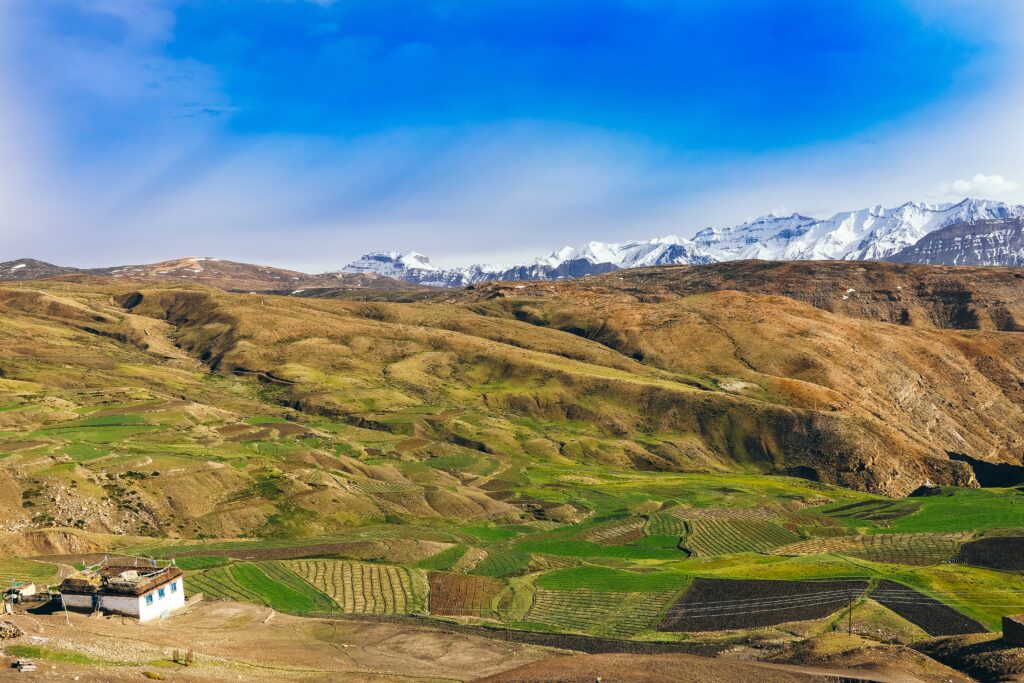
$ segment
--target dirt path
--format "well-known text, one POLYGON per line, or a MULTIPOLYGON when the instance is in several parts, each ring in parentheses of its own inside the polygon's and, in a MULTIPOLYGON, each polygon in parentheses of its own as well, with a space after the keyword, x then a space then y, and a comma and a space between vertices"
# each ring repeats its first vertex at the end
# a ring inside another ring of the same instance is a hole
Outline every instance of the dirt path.
MULTIPOLYGON (((271 609, 226 602, 209 602, 165 621, 142 625, 128 618, 69 615, 66 624, 63 612, 45 616, 17 615, 11 618, 28 634, 12 644, 76 653, 78 662, 39 657, 39 673, 17 677, 19 681, 50 680, 109 681, 144 680, 143 671, 156 672, 173 681, 357 680, 362 681, 462 681, 496 673, 552 656, 556 651, 547 648, 500 641, 418 625, 305 619, 278 613, 268 620, 271 609), (196 665, 186 668, 169 663, 173 649, 195 651, 196 665)), ((0 678, 6 674, 13 658, 0 659, 0 678)))
POLYGON ((874 683, 927 683, 926 679, 885 666, 869 668, 837 668, 763 663, 722 658, 707 658, 684 654, 638 655, 619 654, 577 655, 556 657, 480 679, 479 683, 590 683, 602 680, 618 683, 677 683, 681 681, 700 681, 704 683, 835 683, 839 681, 864 681, 874 683))

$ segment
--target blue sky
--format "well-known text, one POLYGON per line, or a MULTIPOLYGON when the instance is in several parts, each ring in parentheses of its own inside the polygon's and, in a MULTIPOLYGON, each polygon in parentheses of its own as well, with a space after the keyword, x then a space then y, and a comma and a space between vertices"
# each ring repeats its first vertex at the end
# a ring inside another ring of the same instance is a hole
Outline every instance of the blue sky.
POLYGON ((1021 150, 1014 122, 1021 113, 1021 8, 1012 0, 759 0, 664 2, 657 0, 338 0, 154 1, 145 0, 5 0, 0 12, 0 260, 30 256, 69 264, 100 265, 202 254, 321 270, 337 268, 369 248, 417 249, 444 263, 517 260, 589 239, 626 240, 732 223, 772 210, 823 214, 870 204, 954 200, 964 193, 1021 202, 1021 150))

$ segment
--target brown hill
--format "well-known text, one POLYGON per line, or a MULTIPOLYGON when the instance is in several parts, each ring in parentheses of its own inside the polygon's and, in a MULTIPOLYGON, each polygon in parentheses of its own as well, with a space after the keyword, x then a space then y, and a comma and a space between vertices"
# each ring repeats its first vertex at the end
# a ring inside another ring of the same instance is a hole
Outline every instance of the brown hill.
MULTIPOLYGON (((550 443, 558 452, 597 458, 613 464, 656 469, 752 468, 797 474, 859 488, 905 495, 927 480, 955 483, 974 481, 968 464, 948 459, 947 452, 964 453, 982 461, 1021 463, 1024 443, 1016 426, 1024 417, 1024 339, 1015 333, 935 328, 951 319, 937 314, 946 303, 924 296, 894 303, 922 316, 922 327, 883 323, 832 313, 784 297, 725 290, 693 295, 693 284, 675 282, 675 273, 692 276, 691 269, 654 269, 561 283, 493 284, 451 296, 449 303, 393 304, 279 299, 256 306, 252 299, 161 290, 139 293, 132 312, 171 320, 185 349, 219 370, 255 374, 279 382, 286 401, 313 412, 345 415, 368 403, 396 406, 457 401, 496 420, 491 434, 500 444, 518 431, 504 421, 516 415, 547 421, 578 420, 592 426, 595 438, 550 443), (340 376, 346 377, 344 392, 336 389, 340 376), (375 339, 365 347, 353 339, 375 339)), ((978 270, 971 301, 976 310, 991 311, 997 304, 982 297, 988 273, 978 270)), ((868 281, 861 264, 824 264, 825 272, 850 271, 848 282, 868 281)), ((864 317, 885 313, 885 303, 871 299, 869 305, 849 310, 864 317)), ((924 292, 935 274, 927 273, 912 291, 924 292)), ((1006 287, 1004 272, 995 271, 992 288, 1006 287)), ((998 305, 1014 311, 1017 303, 1001 297, 998 305)), ((800 294, 816 299, 813 283, 800 294)), ((911 283, 912 270, 899 275, 911 283)), ((896 274, 899 267, 878 264, 896 274)))
MULTIPOLYGON (((735 261, 705 266, 671 266, 618 271, 585 279, 587 285, 623 292, 640 300, 656 301, 667 296, 674 297, 728 290, 740 291, 755 295, 780 295, 810 304, 828 312, 869 320, 913 326, 1012 331, 1024 331, 1024 269, 997 267, 958 266, 937 266, 875 262, 781 261, 735 261)), ((513 283, 497 283, 478 286, 477 299, 514 288, 513 283)))
POLYGON ((26 280, 52 278, 62 275, 78 273, 79 269, 59 266, 34 259, 21 259, 0 263, 0 280, 26 280))
MULTIPOLYGON (((903 496, 925 482, 977 484, 970 460, 1021 465, 1024 457, 1024 336, 991 323, 996 308, 1017 316, 1016 271, 862 264, 799 264, 800 269, 750 263, 733 265, 728 286, 710 281, 729 269, 658 268, 557 283, 492 284, 409 304, 232 293, 180 281, 86 276, 10 283, 0 291, 0 528, 47 524, 121 533, 205 534, 316 533, 360 521, 405 517, 517 518, 520 511, 480 486, 524 462, 634 470, 790 473, 858 489, 903 496), (940 281, 967 291, 981 329, 953 329, 940 281), (892 305, 910 310, 909 324, 888 323, 892 305), (858 307, 835 290, 865 292, 858 307), (895 302, 879 292, 911 292, 895 302)), ((571 505, 551 514, 575 515, 571 505)))
POLYGON ((181 283, 197 283, 232 291, 259 291, 300 292, 308 288, 330 288, 345 291, 354 289, 415 290, 414 286, 394 279, 372 274, 332 273, 312 275, 296 271, 206 257, 187 257, 150 264, 134 265, 87 269, 64 267, 30 259, 0 263, 0 280, 20 280, 85 277, 109 277, 119 279, 181 283))

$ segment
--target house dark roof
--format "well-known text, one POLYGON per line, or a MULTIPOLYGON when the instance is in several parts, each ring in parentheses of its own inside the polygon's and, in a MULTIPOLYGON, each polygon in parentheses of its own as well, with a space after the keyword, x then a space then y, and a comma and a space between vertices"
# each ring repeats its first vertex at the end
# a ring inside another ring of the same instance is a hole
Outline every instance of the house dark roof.
POLYGON ((64 580, 59 589, 63 593, 140 596, 168 583, 184 574, 178 567, 153 568, 143 567, 108 565, 93 571, 78 573, 64 580))

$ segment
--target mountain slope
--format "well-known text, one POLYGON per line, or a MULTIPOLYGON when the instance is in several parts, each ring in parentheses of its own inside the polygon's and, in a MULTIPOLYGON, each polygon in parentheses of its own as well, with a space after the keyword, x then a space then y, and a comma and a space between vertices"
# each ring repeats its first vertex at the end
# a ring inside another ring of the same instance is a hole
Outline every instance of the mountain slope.
MULTIPOLYGON (((0 292, 0 528, 82 525, 93 531, 191 536, 306 535, 392 518, 518 520, 524 509, 491 495, 490 481, 546 472, 704 472, 789 474, 868 491, 902 496, 925 482, 976 484, 971 459, 1019 466, 1024 458, 1024 337, 988 324, 966 331, 944 319, 940 283, 969 272, 957 285, 984 321, 995 306, 1021 306, 1005 270, 848 263, 740 263, 698 267, 658 267, 555 283, 488 284, 409 304, 256 296, 196 286, 93 278, 11 284, 0 292), (909 326, 887 323, 886 293, 910 289, 902 304, 912 312, 909 326), (857 308, 825 284, 838 279, 858 284, 867 305, 857 308), (832 297, 844 304, 823 310, 832 297)), ((557 499, 550 514, 576 518, 600 509, 599 502, 557 499)))
POLYGON ((74 276, 97 276, 136 280, 154 280, 185 283, 192 282, 229 290, 282 291, 293 291, 297 289, 323 287, 357 289, 391 289, 408 288, 409 284, 376 274, 331 273, 320 275, 312 275, 290 270, 207 257, 186 257, 150 264, 118 266, 88 269, 63 267, 31 259, 0 263, 0 280, 27 280, 74 276))
POLYGON ((916 243, 886 258, 887 260, 900 263, 920 263, 950 265, 982 265, 1019 266, 1024 265, 1024 221, 1020 218, 988 220, 971 223, 957 223, 928 234, 916 243))
POLYGON ((79 269, 59 266, 34 259, 19 259, 21 260, 9 261, 0 263, 0 280, 26 280, 48 278, 80 272, 79 269))
POLYGON ((795 213, 787 216, 768 215, 736 226, 701 230, 691 239, 669 236, 651 240, 620 243, 591 242, 577 248, 565 247, 532 263, 508 267, 477 265, 462 268, 442 269, 432 265, 427 257, 414 252, 373 252, 346 266, 344 272, 375 273, 422 285, 443 287, 460 286, 487 281, 555 280, 607 272, 619 269, 678 264, 703 264, 748 259, 773 260, 880 260, 888 258, 915 244, 930 233, 948 226, 987 220, 1001 220, 1024 217, 1024 208, 986 200, 966 199, 960 203, 935 205, 911 202, 889 209, 878 206, 856 211, 841 212, 827 219, 817 219, 795 213))

